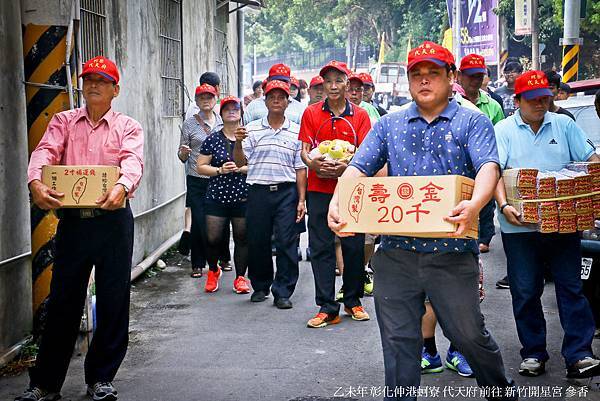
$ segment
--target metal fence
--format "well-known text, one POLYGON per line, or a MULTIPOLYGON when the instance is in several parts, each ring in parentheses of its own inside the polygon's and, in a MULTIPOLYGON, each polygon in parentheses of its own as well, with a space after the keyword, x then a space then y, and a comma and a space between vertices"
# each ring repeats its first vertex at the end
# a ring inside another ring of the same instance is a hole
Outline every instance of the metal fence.
POLYGON ((105 0, 81 0, 80 8, 81 28, 81 60, 84 62, 95 56, 104 55, 106 43, 106 7, 105 0))
POLYGON ((182 60, 181 31, 182 33, 181 20, 181 0, 160 0, 159 15, 159 33, 161 45, 161 50, 160 54, 161 60, 162 115, 165 117, 179 117, 183 112, 182 60))
POLYGON ((216 28, 214 29, 215 49, 215 64, 216 72, 219 76, 221 80, 220 88, 222 96, 230 94, 229 89, 229 75, 228 50, 227 33, 216 28))
MULTIPOLYGON (((279 63, 283 63, 289 66, 293 71, 318 69, 331 60, 346 61, 347 57, 345 48, 324 48, 306 52, 293 52, 282 55, 258 58, 256 68, 257 74, 259 75, 268 73, 269 68, 274 64, 279 63)), ((373 55, 373 48, 365 46, 359 48, 356 55, 355 64, 354 68, 368 68, 369 64, 369 60, 373 55)))

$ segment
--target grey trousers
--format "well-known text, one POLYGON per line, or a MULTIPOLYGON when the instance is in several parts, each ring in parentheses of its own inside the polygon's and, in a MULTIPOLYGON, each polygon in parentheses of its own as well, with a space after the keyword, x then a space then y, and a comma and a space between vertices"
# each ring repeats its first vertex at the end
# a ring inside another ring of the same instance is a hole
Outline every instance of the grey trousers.
POLYGON ((407 394, 407 389, 420 386, 422 342, 421 321, 425 311, 424 302, 427 293, 444 334, 466 358, 475 375, 478 385, 484 388, 504 388, 509 396, 487 398, 491 400, 517 400, 512 394, 514 382, 506 376, 499 347, 485 327, 483 316, 480 311, 478 286, 479 272, 477 257, 471 253, 422 253, 396 249, 386 250, 378 249, 371 262, 374 269, 375 307, 383 348, 385 372, 385 383, 388 393, 385 400, 417 400, 413 394, 407 394))

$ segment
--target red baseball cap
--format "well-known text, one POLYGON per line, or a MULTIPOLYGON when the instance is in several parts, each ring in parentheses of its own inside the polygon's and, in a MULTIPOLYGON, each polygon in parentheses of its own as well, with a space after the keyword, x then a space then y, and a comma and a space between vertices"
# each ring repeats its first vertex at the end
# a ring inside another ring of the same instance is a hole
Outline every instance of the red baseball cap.
POLYGON ((277 80, 273 80, 268 82, 264 91, 265 96, 270 92, 277 89, 282 90, 289 96, 290 92, 290 84, 277 80))
POLYGON ((230 95, 223 98, 220 103, 220 109, 221 111, 224 107, 226 105, 230 103, 234 103, 238 105, 239 106, 241 106, 241 102, 240 99, 234 96, 233 96, 230 95))
POLYGON ((372 77, 369 73, 363 72, 362 72, 358 74, 361 79, 363 83, 363 84, 367 85, 374 86, 373 78, 372 77))
POLYGON ((290 78, 290 85, 293 85, 297 87, 298 89, 300 86, 300 84, 297 78, 292 76, 290 78))
POLYGON ((356 80, 360 82, 362 86, 365 83, 360 75, 360 74, 355 73, 351 73, 348 78, 350 82, 350 80, 356 80))
POLYGON ((485 60, 483 56, 476 54, 469 54, 462 58, 459 70, 463 73, 468 75, 472 75, 480 73, 487 73, 487 69, 485 64, 485 60))
POLYGON ((428 61, 440 66, 450 66, 454 64, 454 59, 447 49, 433 42, 425 41, 417 47, 410 50, 408 56, 408 70, 412 69, 417 63, 428 61))
POLYGON ((79 77, 83 77, 86 75, 94 73, 98 74, 112 81, 116 84, 118 84, 120 78, 118 70, 114 62, 102 56, 97 56, 85 62, 84 65, 83 70, 79 77))
POLYGON ((515 82, 515 95, 519 95, 528 100, 545 96, 554 96, 549 88, 549 82, 544 72, 537 70, 532 70, 524 73, 517 78, 515 82))
POLYGON ((290 81, 291 72, 290 67, 284 64, 280 63, 279 64, 275 64, 270 68, 269 73, 267 80, 269 81, 274 80, 279 80, 287 82, 291 82, 290 81))
POLYGON ((351 75, 351 71, 350 71, 345 63, 334 60, 332 60, 323 67, 322 68, 319 74, 322 78, 329 70, 333 69, 343 73, 344 74, 348 76, 351 75))
POLYGON ((205 83, 197 87, 196 88, 195 92, 195 96, 197 96, 201 94, 207 93, 211 94, 216 97, 217 95, 216 89, 211 85, 205 83))
POLYGON ((316 76, 311 79, 309 87, 311 88, 315 86, 322 85, 324 82, 323 78, 319 75, 317 76, 316 76))

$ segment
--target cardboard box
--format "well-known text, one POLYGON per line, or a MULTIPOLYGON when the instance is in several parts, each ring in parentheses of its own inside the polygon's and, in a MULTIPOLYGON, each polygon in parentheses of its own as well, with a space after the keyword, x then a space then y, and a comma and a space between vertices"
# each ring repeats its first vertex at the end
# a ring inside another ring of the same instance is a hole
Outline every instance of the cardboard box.
POLYGON ((114 186, 119 178, 120 168, 116 166, 50 165, 46 165, 42 167, 42 182, 52 189, 65 194, 61 201, 64 208, 97 208, 98 206, 95 201, 104 194, 110 191, 114 186))
MULTIPOLYGON (((445 222, 442 217, 448 216, 450 212, 461 200, 470 199, 473 191, 474 180, 462 176, 452 175, 436 176, 378 177, 348 178, 338 180, 339 194, 339 207, 341 218, 348 223, 342 231, 347 232, 410 236, 430 238, 445 238, 456 231, 457 225, 445 222)), ((478 239, 478 223, 476 219, 463 238, 478 239)))

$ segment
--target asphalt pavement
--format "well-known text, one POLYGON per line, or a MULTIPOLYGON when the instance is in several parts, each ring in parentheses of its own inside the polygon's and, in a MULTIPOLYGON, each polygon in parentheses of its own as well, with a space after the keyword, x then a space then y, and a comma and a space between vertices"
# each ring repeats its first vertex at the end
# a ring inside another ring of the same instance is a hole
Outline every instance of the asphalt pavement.
MULTIPOLYGON (((340 324, 320 329, 308 329, 305 322, 316 313, 313 278, 310 263, 302 260, 298 285, 292 300, 295 306, 289 310, 277 310, 272 303, 272 297, 260 304, 251 303, 248 295, 237 295, 232 290, 234 272, 223 272, 220 291, 210 294, 203 292, 206 275, 200 279, 191 279, 189 261, 177 256, 169 259, 166 269, 154 277, 141 279, 133 284, 132 297, 129 352, 114 382, 121 400, 160 401, 182 400, 197 401, 315 401, 382 400, 384 380, 381 346, 372 297, 365 297, 362 303, 371 316, 371 321, 357 322, 345 315, 340 324)), ((600 393, 573 386, 566 381, 564 362, 560 353, 562 335, 552 283, 546 285, 543 300, 548 328, 548 349, 550 356, 546 374, 537 378, 521 377, 517 372, 520 361, 519 344, 513 319, 509 291, 495 288, 495 282, 504 275, 505 261, 500 240, 497 234, 491 245, 491 252, 483 256, 486 297, 481 306, 489 329, 500 346, 507 371, 520 387, 521 400, 600 400, 600 393)), ((482 400, 474 379, 461 377, 448 369, 441 373, 422 376, 422 400, 482 400)), ((87 400, 83 378, 83 357, 79 355, 73 358, 67 379, 62 391, 63 399, 75 401, 87 400)), ((26 373, 19 376, 0 378, 0 400, 11 400, 23 390, 28 381, 26 373)), ((449 344, 438 328, 437 345, 443 359, 449 344)), ((600 341, 596 339, 593 349, 600 355, 600 341)), ((305 251, 306 237, 304 233, 302 240, 305 251)), ((460 294, 456 294, 456 302, 460 302, 460 294)))

